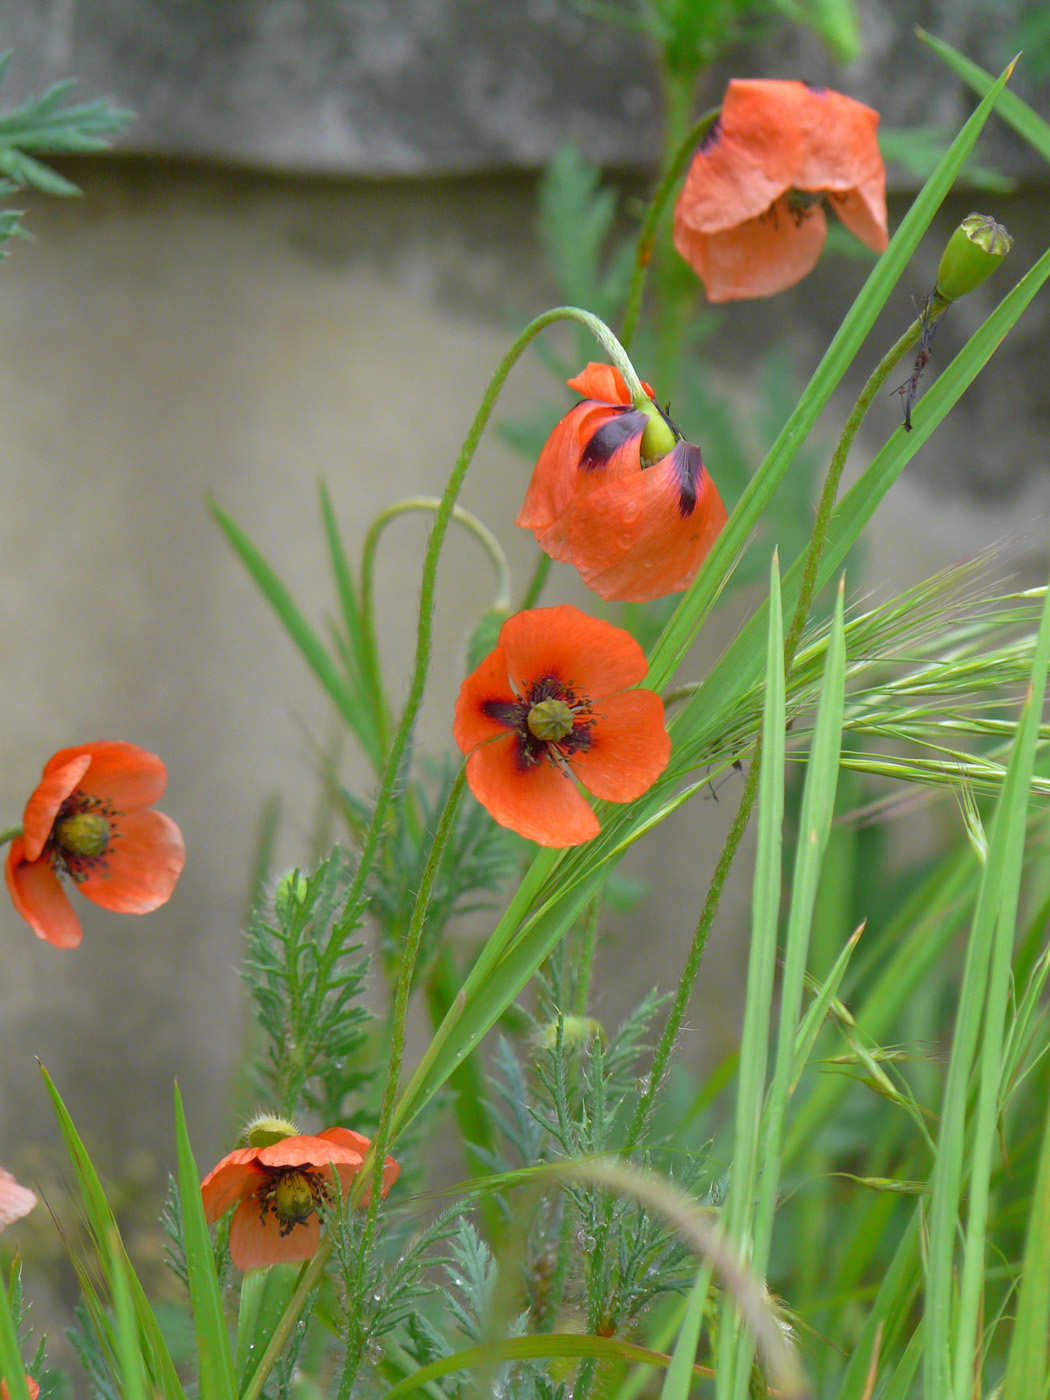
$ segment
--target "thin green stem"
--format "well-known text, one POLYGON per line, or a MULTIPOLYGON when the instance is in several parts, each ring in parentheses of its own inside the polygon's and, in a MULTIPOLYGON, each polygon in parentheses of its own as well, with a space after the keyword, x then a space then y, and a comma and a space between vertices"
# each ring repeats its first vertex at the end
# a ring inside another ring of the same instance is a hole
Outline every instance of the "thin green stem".
MULTIPOLYGON (((750 817, 757 796, 761 762, 761 736, 757 736, 741 800, 714 873, 668 1019, 654 1056, 653 1065, 645 1092, 639 1100, 627 1137, 627 1149, 636 1146, 674 1047, 692 991, 724 886, 750 817)), ((790 679, 791 668, 812 603, 822 552, 846 457, 868 408, 892 371, 917 342, 922 330, 922 320, 918 318, 888 351, 863 388, 845 424, 828 469, 819 500, 815 524, 806 555, 797 604, 785 642, 785 675, 790 679)), ((933 324, 946 307, 934 306, 928 321, 933 324)), ((672 699, 680 698, 678 692, 672 692, 672 699)))
POLYGON ((23 834, 23 829, 21 825, 17 825, 1 830, 0 831, 0 846, 4 845, 23 834))
POLYGON ((524 611, 535 606, 544 586, 549 573, 552 560, 550 556, 541 552, 534 572, 523 597, 520 610, 524 611))
POLYGON ((716 121, 721 109, 716 107, 703 115, 690 129, 679 145, 649 204, 637 241, 635 260, 620 338, 625 348, 629 348, 638 325, 645 285, 659 227, 664 211, 696 147, 716 121))
MULTIPOLYGON (((362 612, 371 636, 375 634, 373 605, 375 558, 380 537, 387 525, 401 515, 412 512, 434 513, 441 507, 441 499, 436 497, 410 497, 395 503, 381 512, 372 523, 363 545, 361 584, 362 612)), ((492 605, 494 609, 509 613, 512 605, 512 582, 509 564, 505 553, 495 536, 481 520, 458 505, 454 505, 451 517, 467 529, 482 545, 493 562, 497 577, 497 593, 492 605)))
POLYGON ((574 1002, 575 1015, 586 1018, 589 999, 589 991, 602 909, 602 898, 600 893, 594 897, 588 906, 584 920, 578 954, 579 960, 574 1002))

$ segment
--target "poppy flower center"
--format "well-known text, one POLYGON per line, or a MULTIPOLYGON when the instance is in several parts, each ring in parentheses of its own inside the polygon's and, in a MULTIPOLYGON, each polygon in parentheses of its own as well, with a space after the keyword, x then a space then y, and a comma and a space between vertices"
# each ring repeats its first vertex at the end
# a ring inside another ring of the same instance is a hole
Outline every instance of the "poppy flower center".
POLYGON ((541 741, 558 742, 572 732, 574 725, 574 715, 572 709, 562 698, 548 698, 534 705, 529 709, 527 717, 527 726, 532 735, 541 741))
POLYGON ((307 1168, 279 1168, 257 1192, 261 1207, 260 1218, 264 1223, 269 1210, 273 1211, 278 1221, 281 1236, 288 1236, 297 1225, 305 1223, 321 1201, 327 1199, 327 1188, 320 1173, 307 1168))
POLYGON ((99 812, 76 812, 59 820, 54 826, 54 834, 63 851, 77 856, 96 857, 104 853, 108 844, 110 832, 109 821, 99 812))

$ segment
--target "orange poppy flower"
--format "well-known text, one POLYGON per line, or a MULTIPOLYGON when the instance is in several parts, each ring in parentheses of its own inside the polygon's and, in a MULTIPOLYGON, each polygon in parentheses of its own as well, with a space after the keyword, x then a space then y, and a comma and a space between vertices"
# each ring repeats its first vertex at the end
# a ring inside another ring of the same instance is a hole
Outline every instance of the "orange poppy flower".
MULTIPOLYGON (((39 1384, 27 1374, 24 1377, 30 1400, 37 1400, 40 1390, 39 1384)), ((6 1382, 0 1382, 0 1400, 10 1400, 10 1396, 6 1382)))
MULTIPOLYGON (((688 444, 655 403, 635 405, 619 371, 608 365, 591 363, 567 385, 586 397, 560 420, 541 452, 516 523, 533 531, 540 547, 554 559, 574 564, 587 585, 607 600, 647 601, 688 587, 728 516, 697 448, 688 444)), ((653 389, 642 384, 652 402, 653 389)))
POLYGON ((878 112, 840 93, 798 81, 731 80, 718 118, 695 155, 674 210, 674 246, 702 280, 711 303, 772 295, 794 285, 816 265, 826 238, 825 202, 856 237, 879 253, 888 243, 884 167, 877 140, 878 112))
POLYGON ((581 844, 599 833, 599 822, 573 778, 599 799, 628 803, 649 789, 667 765, 671 749, 661 698, 648 689, 632 689, 648 672, 641 646, 626 632, 567 605, 518 613, 503 623, 497 647, 464 682, 457 700, 453 732, 456 743, 467 756, 466 777, 473 794, 499 823, 540 844, 558 848, 581 844))
POLYGON ((4 1169, 0 1167, 0 1230, 28 1214, 37 1203, 37 1198, 31 1190, 20 1185, 12 1175, 4 1169))
POLYGON ((83 933, 59 877, 64 874, 93 902, 115 912, 145 914, 169 899, 185 861, 183 838, 173 820, 149 808, 164 792, 167 774, 162 760, 130 743, 96 742, 60 750, 45 764, 42 780, 26 803, 22 834, 13 839, 6 862, 6 880, 14 906, 39 937, 59 947, 76 947, 83 933))
MULTIPOLYGON (((331 1199, 331 1184, 337 1175, 342 1193, 346 1194, 363 1163, 371 1141, 353 1130, 333 1126, 315 1135, 290 1135, 268 1145, 246 1147, 230 1153, 204 1178, 201 1188, 206 1219, 212 1224, 230 1208, 236 1206, 230 1225, 229 1244, 232 1261, 240 1270, 308 1259, 316 1252, 320 1237, 319 1205, 331 1199)), ((384 1198, 400 1174, 400 1165, 389 1156, 384 1163, 381 1194, 384 1198)), ((359 1204, 368 1205, 367 1190, 359 1204)))

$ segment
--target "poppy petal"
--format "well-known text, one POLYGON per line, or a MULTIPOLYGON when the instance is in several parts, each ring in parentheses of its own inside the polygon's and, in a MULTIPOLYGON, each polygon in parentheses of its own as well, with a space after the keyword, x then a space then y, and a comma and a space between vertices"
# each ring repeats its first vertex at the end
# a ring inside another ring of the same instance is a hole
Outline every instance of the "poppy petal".
POLYGON ((535 609, 515 614, 504 623, 498 640, 512 679, 523 696, 531 684, 542 678, 558 679, 567 687, 596 700, 636 684, 647 674, 647 662, 641 647, 627 632, 603 620, 592 618, 570 604, 551 608, 535 609))
MULTIPOLYGON (((40 1392, 39 1384, 32 1378, 27 1373, 24 1377, 25 1384, 29 1395, 29 1400, 37 1400, 40 1392)), ((10 1400, 10 1396, 6 1380, 0 1383, 0 1400, 10 1400)))
POLYGON ((202 1181, 201 1188, 205 1217, 210 1224, 217 1220, 238 1201, 255 1190, 265 1175, 257 1160, 257 1149, 251 1147, 236 1150, 221 1160, 202 1181))
POLYGON ((45 776, 71 758, 86 755, 90 757, 90 766, 80 786, 86 793, 110 800, 117 809, 124 811, 152 804, 160 798, 166 787, 167 775, 165 766, 159 757, 135 745, 121 741, 98 741, 59 751, 50 759, 44 770, 45 776))
POLYGON ((873 251, 881 253, 888 245, 888 233, 885 197, 885 177, 883 172, 882 179, 841 193, 830 192, 828 202, 842 223, 856 237, 873 251))
MULTIPOLYGON (((683 483, 678 468, 685 453, 696 450, 682 443, 653 467, 635 476, 611 483, 578 503, 569 514, 568 525, 574 561, 585 583, 605 599, 644 601, 685 589, 693 579, 728 516, 711 476, 705 469, 689 479, 696 504, 690 513, 683 514, 683 483)), ((643 671, 626 685, 642 679, 643 671)), ((604 693, 624 688, 624 682, 604 693)), ((602 695, 597 686, 590 694, 602 695)))
POLYGON ((517 700, 509 680, 507 662, 502 646, 497 646, 463 683, 456 701, 452 736, 462 752, 467 754, 479 744, 508 735, 508 726, 486 711, 485 705, 515 704, 517 700))
POLYGON ((229 1245, 232 1262, 241 1270, 310 1259, 316 1252, 320 1239, 320 1220, 316 1212, 311 1212, 305 1221, 293 1225, 287 1234, 281 1235, 281 1221, 271 1209, 262 1215, 262 1205, 256 1197, 250 1196, 241 1201, 230 1222, 229 1245))
MULTIPOLYGON (((609 364, 589 362, 580 373, 567 381, 568 386, 586 398, 607 405, 626 405, 631 403, 632 399, 622 375, 618 369, 609 364)), ((646 392, 652 392, 645 385, 646 392)))
POLYGON ((581 782, 594 796, 616 802, 632 801, 650 788, 666 767, 671 753, 671 741, 664 725, 664 707, 661 698, 649 689, 634 689, 602 701, 598 719, 593 729, 591 746, 573 756, 572 769, 581 782))
POLYGON ((576 491, 580 457, 585 445, 603 425, 620 414, 621 410, 603 404, 588 401, 575 406, 557 424, 540 453, 521 508, 516 518, 516 525, 538 531, 549 529, 569 504, 576 491))
POLYGON ((303 1167, 320 1168, 329 1163, 350 1165, 357 1169, 363 1160, 364 1154, 356 1145, 343 1143, 313 1135, 304 1134, 290 1136, 255 1151, 256 1158, 263 1167, 270 1168, 287 1167, 294 1168, 303 1167))
POLYGON ((19 1184, 12 1174, 0 1167, 0 1230, 28 1214, 37 1203, 37 1198, 31 1190, 19 1184))
POLYGON ((351 1151, 358 1153, 362 1160, 367 1153, 371 1145, 371 1140, 358 1132, 339 1126, 335 1126, 321 1131, 315 1135, 320 1141, 333 1142, 351 1151))
POLYGON ((55 764, 53 758, 45 768, 43 778, 30 797, 25 809, 23 820, 23 834, 25 842, 26 858, 35 862, 43 851, 61 805, 78 786, 91 762, 89 755, 75 755, 62 764, 55 764))
POLYGON ((586 842, 599 832, 599 822, 570 777, 560 768, 544 760, 525 770, 518 766, 515 742, 507 740, 484 745, 474 750, 465 763, 467 780, 474 795, 499 823, 544 846, 562 848, 586 842))
POLYGON ((156 909, 169 899, 185 863, 185 848, 179 827, 168 817, 151 809, 131 809, 116 819, 104 858, 78 882, 79 891, 94 903, 116 912, 142 914, 156 909))
POLYGON ((38 937, 58 947, 72 948, 80 945, 82 934, 80 923, 56 874, 46 859, 31 861, 26 860, 23 838, 17 836, 11 844, 5 866, 5 876, 10 896, 16 910, 31 926, 38 937))

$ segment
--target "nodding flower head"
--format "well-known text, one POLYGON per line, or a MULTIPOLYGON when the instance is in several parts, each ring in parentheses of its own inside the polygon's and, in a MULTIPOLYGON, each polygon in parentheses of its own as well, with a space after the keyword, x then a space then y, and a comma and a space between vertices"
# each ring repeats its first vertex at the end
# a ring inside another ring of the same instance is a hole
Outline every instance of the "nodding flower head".
POLYGON ((656 404, 650 386, 643 384, 647 398, 634 403, 618 369, 593 362, 567 384, 585 397, 559 421, 540 454, 516 524, 532 530, 541 548, 554 559, 574 564, 587 586, 607 600, 647 601, 687 588, 727 518, 720 496, 703 463, 700 449, 685 442, 668 416, 656 404))

